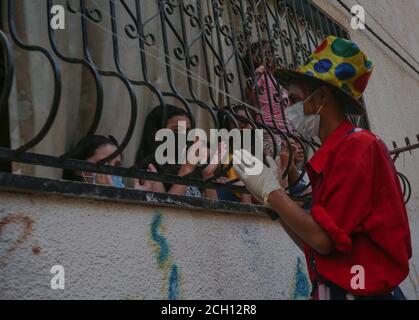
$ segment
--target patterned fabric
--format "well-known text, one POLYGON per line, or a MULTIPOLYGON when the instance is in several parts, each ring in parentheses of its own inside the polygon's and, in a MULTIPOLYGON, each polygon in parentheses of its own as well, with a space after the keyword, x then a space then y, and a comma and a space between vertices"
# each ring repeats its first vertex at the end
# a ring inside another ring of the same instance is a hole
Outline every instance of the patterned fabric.
MULTIPOLYGON (((282 89, 280 93, 276 95, 277 91, 276 83, 272 76, 268 74, 260 76, 258 80, 258 87, 261 88, 261 93, 259 96, 259 100, 261 108, 262 115, 257 115, 256 121, 262 122, 262 118, 266 125, 274 128, 285 129, 285 116, 281 107, 281 102, 284 103, 288 100, 288 95, 286 90, 282 89), (272 111, 271 113, 270 101, 272 105, 272 111)), ((253 104, 256 106, 257 105, 256 100, 253 104)))
POLYGON ((313 291, 311 296, 311 300, 407 300, 403 293, 401 289, 397 286, 393 291, 386 295, 370 296, 356 296, 331 283, 320 282, 313 287, 313 291))
POLYGON ((313 78, 316 80, 324 82, 338 88, 350 98, 353 99, 354 105, 357 110, 351 113, 357 114, 362 113, 362 107, 358 100, 363 94, 370 78, 374 67, 372 62, 365 54, 355 43, 345 39, 332 36, 328 36, 310 56, 307 63, 294 70, 278 70, 275 75, 279 82, 285 86, 289 85, 290 80, 297 78, 304 78, 308 79, 313 78))
POLYGON ((194 186, 188 186, 185 193, 185 196, 192 197, 203 197, 203 195, 201 191, 198 187, 194 186))
MULTIPOLYGON (((279 95, 277 92, 277 86, 276 82, 270 74, 259 76, 258 83, 258 88, 262 91, 259 95, 259 101, 262 114, 258 114, 256 117, 256 121, 265 124, 271 128, 277 128, 281 130, 285 130, 285 123, 287 122, 281 104, 283 104, 284 109, 288 104, 288 92, 281 87, 279 95), (270 106, 270 105, 272 105, 272 111, 270 106)), ((281 136, 277 134, 274 135, 274 141, 267 130, 263 129, 263 149, 265 155, 274 156, 274 144, 276 144, 279 153, 281 146, 281 136)), ((254 106, 258 105, 257 101, 250 101, 254 106)), ((255 96, 254 100, 256 100, 255 96)))
POLYGON ((373 70, 373 63, 359 48, 355 43, 342 38, 338 38, 333 36, 328 36, 322 43, 312 54, 310 61, 306 64, 297 68, 298 72, 303 73, 318 78, 344 90, 355 98, 360 98, 366 87, 373 70))

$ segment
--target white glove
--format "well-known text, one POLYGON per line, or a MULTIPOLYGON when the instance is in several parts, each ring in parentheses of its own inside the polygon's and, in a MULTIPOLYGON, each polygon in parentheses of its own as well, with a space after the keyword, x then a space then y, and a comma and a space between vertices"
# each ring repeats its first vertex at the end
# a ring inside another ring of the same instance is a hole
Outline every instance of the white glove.
MULTIPOLYGON (((246 150, 236 150, 233 154, 233 166, 239 177, 244 183, 250 192, 255 196, 263 200, 266 205, 269 194, 276 190, 285 190, 279 183, 278 163, 269 156, 266 159, 268 163, 267 167, 258 159, 246 150), (262 170, 259 174, 255 174, 255 166, 261 166, 262 170)), ((280 161, 278 157, 276 161, 280 161)))

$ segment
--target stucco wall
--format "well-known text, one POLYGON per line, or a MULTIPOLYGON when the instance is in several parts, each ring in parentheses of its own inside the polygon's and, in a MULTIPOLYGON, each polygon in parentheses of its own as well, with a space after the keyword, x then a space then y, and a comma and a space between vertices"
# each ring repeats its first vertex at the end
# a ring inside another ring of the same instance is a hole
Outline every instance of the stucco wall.
MULTIPOLYGON (((0 299, 46 299, 165 299, 169 298, 184 299, 306 299, 310 291, 303 255, 289 239, 279 224, 267 217, 184 210, 168 208, 148 207, 135 204, 110 203, 95 200, 64 198, 54 196, 21 194, 2 192, 0 196, 0 299), (50 283, 53 276, 50 272, 53 265, 63 265, 65 273, 65 290, 52 290, 50 283)), ((419 287, 417 274, 412 274, 402 286, 409 299, 418 299, 419 287)), ((418 219, 414 219, 412 227, 419 231, 418 219)), ((419 244, 419 234, 414 232, 414 242, 419 244)), ((417 256, 411 265, 419 265, 417 256)))
POLYGON ((6 193, 0 193, 0 238, 0 299, 11 298, 104 299, 164 299, 168 298, 189 299, 283 299, 306 298, 310 290, 303 256, 282 230, 280 225, 267 217, 250 216, 147 207, 134 204, 115 204, 98 201, 6 193), (65 290, 52 290, 49 285, 53 276, 50 272, 52 265, 63 265, 65 272, 65 290))

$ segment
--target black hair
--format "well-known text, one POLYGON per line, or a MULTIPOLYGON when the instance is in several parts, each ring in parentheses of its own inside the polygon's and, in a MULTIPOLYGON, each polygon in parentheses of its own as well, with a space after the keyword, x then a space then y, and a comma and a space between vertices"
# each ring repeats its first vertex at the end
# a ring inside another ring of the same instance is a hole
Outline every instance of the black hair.
MULTIPOLYGON (((100 135, 93 135, 91 136, 87 136, 81 139, 73 149, 71 153, 71 159, 80 160, 86 160, 91 157, 95 154, 96 150, 103 146, 107 145, 111 145, 117 147, 119 145, 117 141, 113 136, 109 135, 108 137, 100 135)), ((63 179, 67 180, 76 181, 83 181, 83 178, 75 173, 73 170, 63 170, 63 179)))
MULTIPOLYGON (((169 120, 176 116, 185 116, 192 122, 191 118, 187 111, 178 107, 172 105, 166 104, 165 107, 161 105, 156 107, 150 112, 146 118, 141 141, 140 146, 137 152, 135 168, 147 170, 149 164, 153 164, 157 168, 158 172, 165 174, 170 174, 177 175, 181 165, 173 164, 175 165, 168 164, 161 166, 157 164, 155 157, 155 151, 162 142, 155 140, 156 133, 161 129, 166 128, 169 120), (165 109, 166 111, 166 118, 165 115, 165 109)), ((170 183, 164 183, 165 189, 169 190, 173 184, 170 183)))
MULTIPOLYGON (((249 114, 253 119, 256 115, 254 110, 247 107, 243 104, 239 103, 240 104, 234 104, 231 106, 232 114, 236 120, 241 121, 242 121, 239 115, 238 117, 237 114, 240 111, 244 111, 248 110, 249 114)), ((233 120, 228 116, 227 116, 225 112, 219 112, 218 114, 218 118, 220 126, 221 129, 225 129, 230 130, 230 128, 235 126, 235 124, 233 120)), ((228 110, 227 107, 226 110, 228 110)))
POLYGON ((135 166, 142 169, 147 169, 147 166, 151 163, 155 164, 154 154, 156 149, 161 143, 154 140, 157 132, 161 129, 166 128, 168 120, 176 116, 185 116, 191 120, 191 118, 185 110, 178 107, 172 105, 166 104, 165 108, 161 105, 154 108, 148 115, 146 119, 143 131, 143 135, 141 141, 140 146, 137 152, 136 161, 137 165, 135 166), (166 119, 164 119, 164 112, 166 108, 166 119))

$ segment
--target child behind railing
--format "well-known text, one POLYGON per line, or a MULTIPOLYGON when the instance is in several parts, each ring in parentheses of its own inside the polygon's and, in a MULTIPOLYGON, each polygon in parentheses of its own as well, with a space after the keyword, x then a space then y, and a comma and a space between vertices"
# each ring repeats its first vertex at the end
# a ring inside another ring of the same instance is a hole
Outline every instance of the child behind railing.
MULTIPOLYGON (((245 95, 247 100, 251 105, 260 110, 260 114, 255 117, 257 122, 264 123, 273 130, 275 143, 279 151, 281 147, 281 138, 279 134, 274 131, 276 129, 285 131, 287 121, 283 109, 289 105, 288 92, 277 84, 273 76, 275 69, 274 57, 272 57, 272 48, 269 41, 263 40, 252 44, 243 64, 243 68, 247 79, 247 83, 245 95), (254 82, 252 72, 252 63, 255 70, 254 74, 257 79, 257 87, 254 82)), ((272 156, 274 152, 274 144, 271 135, 264 129, 264 154, 272 156)))

